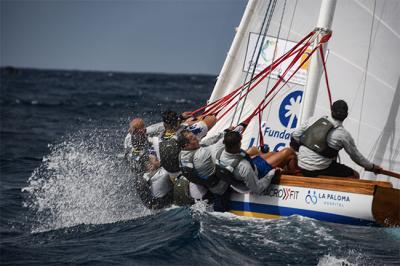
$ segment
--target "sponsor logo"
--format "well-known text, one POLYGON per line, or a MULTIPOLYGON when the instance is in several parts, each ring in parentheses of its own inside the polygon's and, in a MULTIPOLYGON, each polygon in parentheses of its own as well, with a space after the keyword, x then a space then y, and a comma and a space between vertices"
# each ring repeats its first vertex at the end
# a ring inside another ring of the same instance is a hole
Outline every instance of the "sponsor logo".
POLYGON ((317 203, 318 199, 316 194, 316 190, 315 192, 314 190, 312 194, 310 190, 309 190, 305 198, 305 202, 308 204, 312 204, 315 205, 317 203))
POLYGON ((275 197, 280 198, 284 200, 296 200, 298 197, 299 191, 291 189, 292 188, 284 188, 270 187, 267 191, 267 195, 271 197, 275 197))
MULTIPOLYGON (((276 36, 264 36, 254 33, 250 33, 243 66, 243 71, 251 73, 255 70, 255 74, 264 69, 268 66, 275 60, 296 45, 296 42, 280 39, 277 40, 276 36), (261 56, 254 56, 258 54, 261 56), (262 38, 263 42, 260 41, 262 38)), ((302 85, 306 84, 309 62, 308 60, 291 79, 290 82, 302 85)), ((273 79, 278 79, 280 74, 289 66, 291 60, 286 60, 279 65, 270 75, 273 79)), ((307 53, 311 52, 313 48, 308 48, 305 54, 301 56, 300 62, 296 62, 287 73, 286 78, 292 75, 299 65, 304 62, 307 57, 307 53)))
POLYGON ((280 139, 289 140, 291 135, 291 133, 286 130, 286 129, 282 131, 276 130, 273 129, 269 127, 265 127, 264 132, 264 136, 267 136, 276 138, 280 139))
POLYGON ((339 192, 336 193, 334 192, 327 193, 323 192, 318 192, 314 190, 309 190, 305 198, 305 202, 308 204, 316 205, 318 203, 328 206, 344 207, 346 203, 348 203, 351 201, 350 196, 347 195, 339 192))
POLYGON ((294 91, 289 94, 283 99, 279 109, 279 119, 282 125, 286 127, 287 128, 294 128, 297 126, 298 118, 299 111, 300 111, 303 92, 299 90, 295 91, 294 91))

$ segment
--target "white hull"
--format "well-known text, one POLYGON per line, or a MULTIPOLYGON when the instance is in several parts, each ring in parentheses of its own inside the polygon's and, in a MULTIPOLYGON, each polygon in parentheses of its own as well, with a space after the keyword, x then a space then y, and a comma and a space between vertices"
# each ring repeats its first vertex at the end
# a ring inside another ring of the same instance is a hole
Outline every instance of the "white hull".
POLYGON ((274 181, 264 195, 258 195, 247 193, 242 193, 233 192, 231 196, 230 212, 238 215, 261 218, 277 218, 282 216, 299 215, 312 218, 323 221, 346 224, 357 225, 369 225, 400 226, 400 190, 392 188, 392 184, 385 182, 371 181, 347 178, 327 177, 314 178, 295 176, 288 176, 284 175, 274 181))
POLYGON ((235 192, 231 195, 231 212, 239 215, 263 218, 276 218, 281 216, 300 215, 313 218, 324 221, 347 224, 360 225, 374 225, 374 219, 372 213, 372 207, 373 195, 369 195, 337 191, 293 186, 279 185, 273 185, 268 190, 266 195, 243 194, 235 192))

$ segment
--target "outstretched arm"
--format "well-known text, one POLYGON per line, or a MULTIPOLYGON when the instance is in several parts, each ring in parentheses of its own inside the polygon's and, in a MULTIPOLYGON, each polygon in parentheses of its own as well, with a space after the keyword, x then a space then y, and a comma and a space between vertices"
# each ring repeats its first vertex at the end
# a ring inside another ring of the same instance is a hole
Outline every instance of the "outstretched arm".
POLYGON ((216 116, 214 115, 205 115, 207 116, 190 117, 185 120, 184 123, 190 126, 200 121, 202 121, 207 127, 209 131, 215 124, 216 124, 217 120, 216 116))
POLYGON ((209 137, 200 141, 200 145, 203 146, 209 146, 214 144, 222 140, 224 136, 224 133, 222 132, 218 134, 211 137, 209 137))
POLYGON ((377 170, 373 163, 372 163, 368 160, 360 153, 355 144, 354 140, 349 133, 348 134, 346 130, 344 137, 342 141, 343 146, 345 150, 353 161, 359 165, 363 167, 368 171, 372 171, 377 170))

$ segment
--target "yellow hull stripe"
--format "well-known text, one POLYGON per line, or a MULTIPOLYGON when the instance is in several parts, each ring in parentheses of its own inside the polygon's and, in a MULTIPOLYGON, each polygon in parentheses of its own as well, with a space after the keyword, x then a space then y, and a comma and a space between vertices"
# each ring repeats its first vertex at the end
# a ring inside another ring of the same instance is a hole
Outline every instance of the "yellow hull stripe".
POLYGON ((231 210, 230 212, 236 215, 250 217, 258 218, 271 219, 276 219, 281 217, 282 216, 276 215, 261 213, 254 212, 242 211, 231 210))

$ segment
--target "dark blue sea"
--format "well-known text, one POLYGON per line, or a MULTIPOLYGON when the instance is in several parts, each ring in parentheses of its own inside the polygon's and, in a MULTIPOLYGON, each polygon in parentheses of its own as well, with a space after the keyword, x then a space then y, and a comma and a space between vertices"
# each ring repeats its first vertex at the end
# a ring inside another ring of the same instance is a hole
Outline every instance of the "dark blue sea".
POLYGON ((400 229, 349 226, 322 222, 299 216, 295 216, 274 220, 249 219, 206 211, 207 207, 200 203, 191 207, 173 207, 160 211, 150 211, 143 206, 138 198, 127 168, 117 155, 122 152, 123 139, 127 131, 127 124, 132 117, 142 116, 148 124, 160 121, 160 112, 167 109, 179 111, 191 110, 206 103, 217 77, 200 75, 135 74, 106 72, 52 71, 2 68, 1 73, 1 143, 0 232, 0 261, 2 265, 291 265, 400 265, 400 229))

